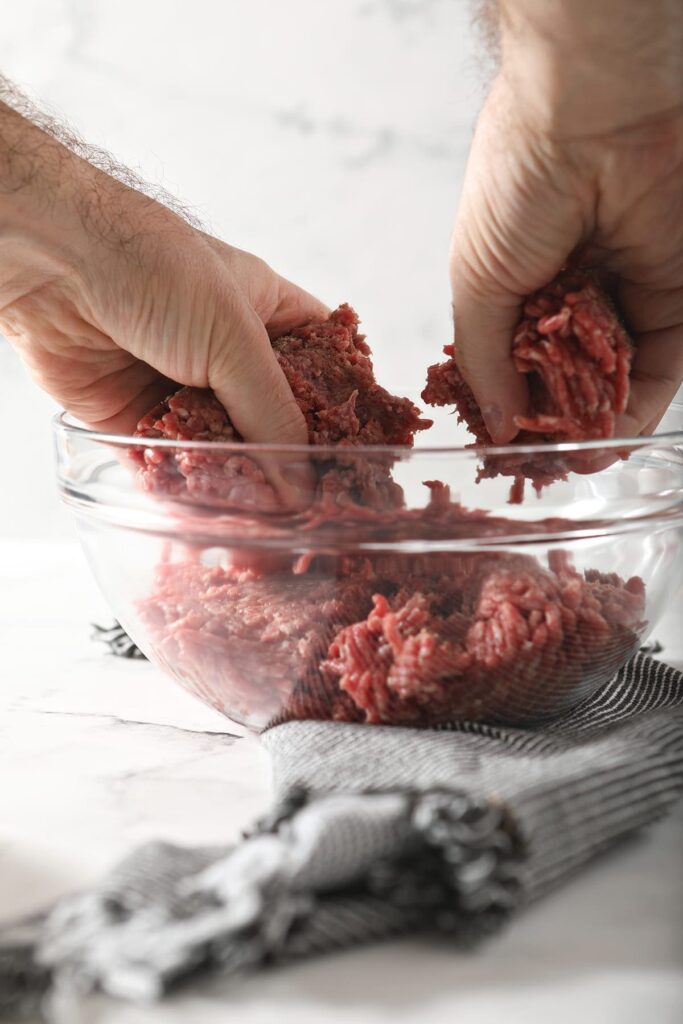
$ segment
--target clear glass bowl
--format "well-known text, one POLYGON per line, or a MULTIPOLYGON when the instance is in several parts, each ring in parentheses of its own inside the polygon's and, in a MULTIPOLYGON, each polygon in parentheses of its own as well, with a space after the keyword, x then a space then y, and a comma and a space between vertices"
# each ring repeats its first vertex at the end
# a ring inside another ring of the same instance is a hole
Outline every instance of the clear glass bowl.
POLYGON ((54 423, 60 493, 73 512, 87 558, 112 611, 144 653, 193 694, 254 731, 287 718, 311 717, 431 727, 462 719, 521 724, 546 718, 581 701, 627 661, 677 595, 683 575, 683 406, 671 406, 655 437, 520 448, 475 449, 452 416, 440 415, 426 439, 448 442, 408 449, 287 447, 145 440, 95 433, 60 415, 54 423), (233 456, 248 459, 266 481, 313 467, 326 478, 327 498, 297 509, 282 504, 268 484, 242 493, 241 507, 223 507, 215 478, 236 473, 233 456), (548 484, 538 496, 529 485, 523 504, 509 504, 510 484, 522 456, 529 466, 565 470, 567 478, 548 484))

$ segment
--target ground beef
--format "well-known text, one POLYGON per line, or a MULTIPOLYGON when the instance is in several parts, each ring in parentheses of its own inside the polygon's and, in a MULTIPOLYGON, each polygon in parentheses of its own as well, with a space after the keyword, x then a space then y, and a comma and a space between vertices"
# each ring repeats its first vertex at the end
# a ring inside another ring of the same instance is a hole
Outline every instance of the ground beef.
MULTIPOLYGON (((349 305, 342 305, 323 323, 300 327, 273 341, 274 351, 307 423, 311 445, 357 446, 362 445, 411 446, 416 432, 432 425, 407 398, 393 396, 375 381, 369 346, 358 330, 358 317, 349 305)), ((139 482, 145 490, 198 504, 263 512, 282 510, 282 503, 257 461, 239 454, 209 454, 204 450, 135 447, 131 449, 131 457, 139 466, 139 482)), ((214 441, 237 443, 242 441, 223 407, 210 390, 184 387, 141 419, 135 436, 182 441, 214 441)), ((318 457, 314 463, 321 488, 328 498, 346 497, 374 507, 393 507, 402 503, 402 490, 391 480, 391 458, 345 459, 341 453, 332 460, 318 457)))
MULTIPOLYGON (((242 570, 217 566, 209 568, 194 560, 158 566, 153 594, 138 604, 138 613, 154 643, 157 658, 174 673, 180 673, 188 688, 219 710, 264 727, 283 707, 291 704, 293 691, 299 704, 311 678, 320 690, 320 668, 327 656, 329 644, 340 628, 367 614, 371 604, 367 581, 349 576, 332 580, 313 571, 304 575, 289 571, 269 572, 259 576, 253 569, 242 570)), ((336 698, 325 702, 328 718, 334 711, 334 703, 344 704, 344 694, 336 686, 336 698)))
MULTIPOLYGON (((152 593, 137 608, 156 654, 188 687, 220 710, 258 726, 294 718, 331 718, 344 721, 429 726, 459 719, 522 722, 553 712, 620 666, 636 646, 645 624, 643 581, 588 571, 580 575, 563 552, 554 551, 545 567, 536 557, 495 551, 453 552, 448 546, 458 539, 558 531, 567 525, 559 520, 531 523, 496 518, 453 501, 445 484, 431 480, 428 507, 405 509, 402 491, 392 478, 392 452, 354 453, 357 444, 406 445, 427 425, 411 402, 391 396, 375 382, 369 353, 352 310, 344 305, 326 323, 299 328, 273 344, 308 426, 318 490, 310 507, 286 522, 280 543, 272 515, 280 503, 258 463, 237 453, 135 448, 142 486, 160 496, 223 508, 252 509, 253 516, 241 516, 242 548, 228 545, 219 565, 207 568, 196 551, 184 561, 160 564, 152 593), (304 551, 308 534, 311 552, 293 556, 289 547, 294 529, 304 551)), ((573 437, 583 428, 592 436, 606 436, 627 397, 628 344, 611 311, 591 284, 571 291, 566 276, 529 301, 515 339, 516 365, 530 376, 531 410, 521 437, 573 437)), ((184 388, 139 423, 139 436, 176 440, 241 441, 223 408, 210 392, 184 388)), ((435 404, 453 403, 481 442, 488 438, 479 412, 452 359, 431 369, 425 397, 435 404)), ((513 474, 544 482, 518 459, 513 474)), ((557 476, 557 467, 545 464, 546 478, 557 476)), ((181 524, 196 512, 186 505, 181 524)), ((222 547, 219 533, 207 547, 222 547)), ((502 471, 491 463, 482 472, 502 471)))
POLYGON ((628 581, 594 572, 577 574, 566 555, 555 553, 546 569, 533 557, 503 553, 455 553, 408 554, 395 552, 384 555, 319 555, 262 571, 205 566, 195 561, 159 566, 154 592, 138 609, 161 661, 182 674, 187 686, 217 708, 260 726, 293 718, 316 718, 416 726, 434 725, 460 719, 520 722, 555 711, 584 688, 615 670, 634 649, 643 626, 644 587, 637 577, 628 581))
POLYGON ((447 572, 416 579, 407 578, 394 596, 373 595, 374 607, 366 619, 341 630, 332 643, 326 668, 339 677, 339 684, 371 723, 432 726, 462 719, 519 722, 559 710, 568 696, 573 702, 585 687, 617 670, 633 650, 644 612, 644 586, 638 577, 627 582, 593 572, 579 575, 566 558, 557 555, 547 571, 532 559, 475 555, 457 562, 445 558, 447 572))
MULTIPOLYGON (((130 449, 130 455, 139 466, 138 480, 143 489, 162 495, 202 505, 267 511, 281 508, 276 493, 260 467, 253 459, 236 454, 207 454, 206 449, 135 447, 130 449)), ((186 387, 178 391, 140 420, 135 436, 184 442, 191 441, 241 442, 242 438, 234 428, 223 406, 210 390, 186 387)))
POLYGON ((351 307, 345 304, 332 313, 328 321, 298 328, 273 342, 274 350, 308 426, 310 443, 316 445, 379 445, 412 446, 415 433, 431 426, 431 421, 420 417, 419 411, 410 400, 393 396, 375 381, 370 349, 363 335, 358 334, 358 317, 351 307))
MULTIPOLYGON (((567 270, 525 301, 522 317, 513 337, 512 352, 516 370, 526 375, 529 388, 529 414, 515 418, 520 430, 515 445, 606 438, 614 436, 616 415, 625 410, 629 392, 629 374, 633 348, 606 294, 588 274, 567 270)), ((430 366, 422 400, 434 406, 454 405, 460 420, 464 421, 480 445, 492 443, 478 406, 457 365, 454 345, 444 348, 448 361, 430 366)), ((513 452, 503 457, 485 456, 479 477, 506 475, 515 477, 510 500, 522 501, 524 479, 530 479, 538 491, 553 480, 565 478, 569 465, 566 455, 515 456, 513 452)))

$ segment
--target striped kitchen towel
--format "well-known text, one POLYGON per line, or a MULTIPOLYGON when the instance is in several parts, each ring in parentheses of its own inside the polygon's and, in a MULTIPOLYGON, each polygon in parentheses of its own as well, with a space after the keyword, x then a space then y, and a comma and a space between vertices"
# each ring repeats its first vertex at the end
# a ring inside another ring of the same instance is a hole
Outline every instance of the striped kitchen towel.
POLYGON ((272 758, 277 800, 273 813, 234 848, 183 848, 159 841, 132 853, 97 889, 63 899, 49 912, 0 932, 0 1009, 15 1014, 49 1010, 55 993, 101 991, 117 997, 141 1000, 160 998, 171 986, 209 971, 232 973, 411 932, 439 932, 458 943, 475 943, 497 929, 519 909, 565 879, 595 855, 667 812, 683 790, 683 674, 640 654, 594 696, 538 731, 463 723, 433 731, 327 722, 287 722, 266 732, 262 739, 272 758))

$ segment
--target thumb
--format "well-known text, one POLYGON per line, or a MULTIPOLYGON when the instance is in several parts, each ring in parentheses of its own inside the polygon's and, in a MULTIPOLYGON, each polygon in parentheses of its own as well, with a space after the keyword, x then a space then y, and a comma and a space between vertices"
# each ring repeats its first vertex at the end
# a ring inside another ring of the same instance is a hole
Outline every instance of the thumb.
POLYGON ((244 303, 234 313, 215 329, 209 352, 208 383, 228 412, 236 428, 247 442, 273 444, 307 444, 308 438, 305 421, 274 353, 265 327, 255 312, 244 303))
POLYGON ((511 343, 523 296, 514 290, 507 290, 484 268, 477 270, 472 265, 472 242, 468 235, 468 225, 462 222, 454 240, 451 258, 451 275, 456 355, 459 368, 474 395, 492 439, 495 443, 506 443, 512 440, 518 431, 513 418, 526 412, 528 393, 525 378, 517 372, 512 361, 511 343))
MULTIPOLYGON (((207 382, 228 412, 236 428, 247 442, 283 445, 308 445, 308 432, 305 420, 273 351, 266 329, 257 314, 246 303, 222 325, 211 345, 207 382)), ((287 505, 296 507, 303 506, 309 498, 312 485, 311 470, 306 453, 272 452, 258 456, 258 461, 267 478, 287 505)))
POLYGON ((515 370, 512 358, 512 341, 525 297, 551 280, 559 272, 582 235, 583 223, 579 204, 567 186, 566 166, 561 174, 546 146, 523 136, 494 96, 482 113, 473 142, 451 246, 451 273, 456 351, 459 368, 475 396, 494 442, 507 443, 518 433, 514 417, 525 412, 528 400, 527 380, 515 370))

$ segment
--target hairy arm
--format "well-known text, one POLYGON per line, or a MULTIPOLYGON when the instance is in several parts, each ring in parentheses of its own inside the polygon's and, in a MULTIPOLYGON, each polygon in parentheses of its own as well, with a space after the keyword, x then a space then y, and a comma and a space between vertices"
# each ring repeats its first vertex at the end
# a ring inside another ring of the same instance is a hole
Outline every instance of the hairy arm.
POLYGON ((593 136, 639 125, 680 108, 683 103, 683 79, 681 65, 683 50, 683 5, 677 0, 568 0, 499 0, 502 68, 513 90, 536 124, 553 135, 573 138, 593 136))
POLYGON ((246 439, 255 441, 306 442, 305 424, 270 346, 269 335, 293 325, 325 316, 325 306, 272 271, 263 261, 207 236, 165 195, 154 194, 101 151, 90 149, 56 122, 39 114, 3 79, 0 96, 0 328, 14 344, 37 382, 79 419, 106 430, 131 431, 138 417, 168 390, 171 382, 213 388, 246 439))

